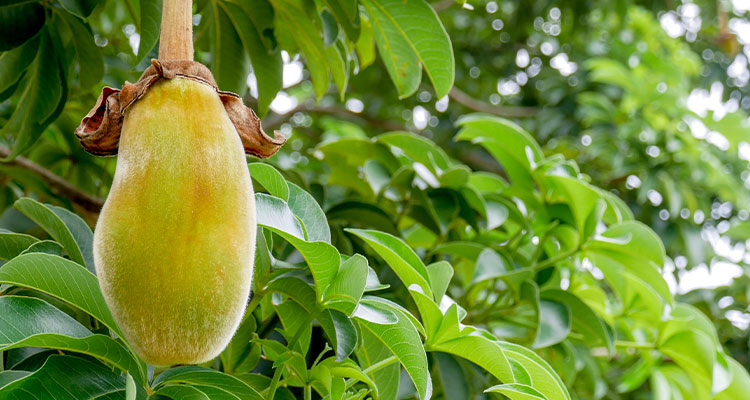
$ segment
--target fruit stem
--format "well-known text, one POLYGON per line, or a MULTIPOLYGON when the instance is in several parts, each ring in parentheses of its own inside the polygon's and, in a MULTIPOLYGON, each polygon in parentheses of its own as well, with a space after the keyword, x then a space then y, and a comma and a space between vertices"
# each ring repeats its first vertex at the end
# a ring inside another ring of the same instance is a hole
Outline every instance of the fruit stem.
POLYGON ((159 60, 193 60, 192 13, 192 0, 163 0, 159 55, 159 60))

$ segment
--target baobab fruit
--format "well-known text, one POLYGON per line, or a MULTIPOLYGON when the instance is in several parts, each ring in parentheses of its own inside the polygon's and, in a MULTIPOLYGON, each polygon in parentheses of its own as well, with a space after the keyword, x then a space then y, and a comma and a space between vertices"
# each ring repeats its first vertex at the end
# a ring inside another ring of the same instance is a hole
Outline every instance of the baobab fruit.
POLYGON ((119 154, 112 187, 99 217, 94 234, 94 259, 99 282, 108 306, 127 341, 139 356, 152 365, 194 364, 207 361, 217 356, 229 342, 242 318, 251 286, 256 229, 254 195, 245 157, 246 152, 260 157, 272 155, 284 141, 283 136, 269 137, 262 132, 258 118, 236 95, 218 91, 210 73, 203 65, 190 61, 155 61, 136 84, 126 83, 121 91, 105 88, 97 105, 82 122, 76 133, 87 150, 95 154, 119 154))

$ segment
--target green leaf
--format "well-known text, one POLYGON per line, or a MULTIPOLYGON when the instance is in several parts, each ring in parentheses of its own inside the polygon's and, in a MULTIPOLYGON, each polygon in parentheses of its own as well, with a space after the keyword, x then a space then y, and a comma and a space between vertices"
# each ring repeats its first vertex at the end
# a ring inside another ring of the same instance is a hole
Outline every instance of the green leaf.
POLYGON ((231 20, 245 50, 249 56, 257 83, 258 95, 258 112, 261 116, 266 113, 271 102, 282 88, 283 84, 282 78, 283 64, 279 48, 271 49, 265 47, 260 32, 251 16, 239 5, 226 1, 219 3, 225 8, 227 16, 231 20))
POLYGON ((64 103, 67 96, 67 86, 59 62, 57 52, 47 29, 40 31, 39 51, 27 72, 26 86, 23 90, 17 106, 9 120, 0 131, 0 135, 12 135, 15 139, 11 153, 5 160, 10 160, 29 149, 42 133, 52 120, 54 120, 62 109, 60 105, 64 103))
POLYGON ((63 257, 64 250, 60 244, 56 242, 48 240, 44 240, 33 244, 26 249, 20 254, 33 253, 43 253, 55 255, 63 257))
POLYGON ((12 382, 28 376, 32 372, 20 370, 6 370, 4 371, 0 371, 0 389, 6 385, 12 382))
MULTIPOLYGON (((361 367, 366 368, 383 361, 393 356, 391 350, 375 335, 366 329, 362 329, 362 344, 356 351, 357 359, 361 367)), ((369 374, 377 386, 379 399, 384 400, 396 400, 400 383, 401 369, 399 363, 394 363, 369 374)))
POLYGON ((418 285, 424 293, 433 293, 430 286, 428 272, 422 261, 410 247, 399 238, 386 233, 372 230, 352 229, 346 229, 346 231, 358 236, 374 249, 388 264, 398 276, 407 288, 413 284, 418 285))
POLYGON ((305 228, 306 236, 308 241, 321 241, 331 244, 331 238, 330 230, 326 216, 315 199, 310 194, 293 183, 289 182, 289 198, 288 203, 289 207, 300 220, 305 228))
POLYGON ((95 273, 93 254, 93 232, 87 223, 79 216, 67 209, 49 204, 44 204, 44 206, 53 211, 58 218, 60 218, 71 233, 83 256, 87 268, 90 272, 95 273))
MULTIPOLYGON (((63 246, 69 257, 74 261, 85 267, 94 274, 94 264, 87 265, 81 250, 73 235, 72 231, 54 210, 50 207, 36 201, 30 198, 23 198, 16 201, 14 207, 32 220, 41 227, 63 246)), ((62 215, 66 215, 70 221, 75 221, 73 225, 77 231, 82 232, 83 230, 77 220, 70 216, 61 212, 58 207, 58 211, 62 215)))
POLYGON ((31 246, 40 240, 30 235, 0 231, 0 260, 9 260, 17 256, 31 246))
POLYGON ((349 79, 349 66, 348 51, 342 41, 337 41, 325 48, 326 55, 332 78, 338 90, 340 100, 344 101, 349 79))
POLYGON ((100 291, 96 277, 81 266, 69 260, 57 256, 41 253, 31 253, 17 257, 0 267, 0 282, 33 289, 52 295, 84 311, 98 320, 121 337, 123 337, 113 318, 100 291))
POLYGON ((9 50, 21 45, 36 35, 41 30, 45 23, 45 13, 44 8, 41 4, 34 2, 26 2, 0 8, 0 53, 9 50))
POLYGON ((373 27, 369 19, 365 14, 361 14, 360 17, 361 27, 359 37, 355 43, 355 47, 359 63, 359 69, 363 70, 374 62, 375 58, 375 40, 373 27))
POLYGON ((252 178, 258 182, 272 195, 280 198, 285 201, 289 201, 289 188, 287 182, 278 170, 269 164, 261 163, 250 163, 248 167, 252 178))
POLYGON ((600 344, 606 347, 611 355, 614 350, 614 339, 611 334, 605 323, 589 306, 576 296, 570 293, 556 289, 552 289, 541 292, 541 298, 555 301, 564 304, 570 309, 572 317, 572 329, 580 334, 585 338, 586 344, 590 346, 600 344))
POLYGON ((532 347, 537 348, 542 348, 551 346, 565 340, 571 331, 572 320, 571 310, 564 304, 559 302, 547 300, 539 300, 539 322, 537 328, 536 337, 532 347))
POLYGON ((438 99, 447 95, 453 85, 454 77, 454 57, 449 37, 433 8, 423 0, 363 0, 362 3, 368 13, 374 29, 377 46, 390 77, 396 85, 400 98, 407 97, 416 91, 422 78, 420 65, 424 67, 432 83, 438 99))
POLYGON ((457 400, 470 400, 471 388, 463 369, 453 356, 439 352, 431 353, 437 366, 436 371, 439 377, 439 382, 446 399, 457 400))
POLYGON ((366 228, 372 228, 395 235, 399 233, 397 228, 394 224, 391 216, 378 206, 368 203, 357 201, 346 201, 335 205, 327 210, 326 215, 330 223, 340 222, 349 227, 354 226, 366 228))
POLYGON ((490 392, 499 393, 506 396, 512 400, 547 400, 547 397, 532 387, 527 385, 515 383, 511 383, 507 384, 503 384, 494 386, 485 390, 484 393, 490 392))
POLYGON ((399 149, 412 159, 428 167, 436 175, 447 169, 451 166, 451 161, 445 152, 433 142, 425 138, 409 132, 393 132, 378 136, 375 141, 395 147, 399 149))
POLYGON ((448 287, 453 276, 453 267, 447 261, 438 261, 426 267, 432 286, 435 301, 440 303, 448 287))
POLYGON ((219 89, 236 93, 241 96, 247 91, 247 78, 250 72, 250 65, 249 60, 243 49, 243 44, 227 12, 222 6, 222 0, 211 0, 214 6, 211 8, 212 18, 211 41, 212 65, 212 71, 218 85, 219 89))
MULTIPOLYGON (((202 387, 183 385, 165 385, 153 393, 156 395, 168 397, 177 400, 211 400, 210 394, 211 390, 206 390, 202 387)), ((236 398, 234 395, 232 398, 236 398)))
POLYGON ((79 67, 79 86, 82 88, 90 88, 100 82, 104 74, 104 63, 101 51, 95 42, 89 26, 85 25, 77 18, 65 12, 57 12, 70 30, 75 48, 79 67))
POLYGON ((145 58, 154 47, 158 40, 160 35, 162 4, 162 0, 140 0, 140 39, 136 61, 139 62, 145 58))
POLYGON ((358 254, 356 254, 341 264, 337 274, 326 290, 323 298, 323 302, 327 307, 335 309, 342 312, 347 315, 351 315, 355 309, 364 291, 368 273, 368 268, 367 259, 358 254))
POLYGON ((116 372, 100 364, 76 357, 56 355, 51 355, 39 369, 22 378, 4 386, 0 392, 0 400, 24 399, 35 400, 69 400, 73 398, 80 398, 91 399, 124 389, 126 384, 125 376, 116 372), (39 388, 44 388, 44 393, 40 393, 39 388), (75 393, 75 397, 71 397, 71 393, 75 393))
POLYGON ((305 234, 300 222, 289 207, 287 203, 276 197, 261 193, 256 193, 255 195, 257 222, 259 224, 287 234, 301 240, 305 240, 305 234))
POLYGON ((727 360, 732 377, 730 385, 721 392, 716 395, 715 400, 729 400, 740 399, 748 393, 750 393, 750 376, 743 366, 734 359, 727 357, 727 360))
POLYGON ((68 11, 84 19, 89 16, 98 4, 100 0, 59 0, 63 7, 68 11))
POLYGON ((358 40, 359 34, 359 19, 358 0, 323 0, 324 3, 331 12, 338 23, 343 29, 350 41, 355 42, 358 40))
POLYGON ((519 345, 507 342, 499 342, 507 357, 521 364, 528 373, 532 380, 532 386, 549 399, 564 399, 571 400, 570 395, 561 379, 548 363, 532 351, 519 345))
MULTIPOLYGON (((412 323, 402 310, 390 306, 390 311, 397 315, 397 320, 396 324, 389 324, 385 325, 372 322, 365 319, 357 318, 361 327, 377 337, 398 359, 412 379, 421 399, 430 399, 432 392, 432 383, 429 372, 426 355, 416 327, 412 323)), ((370 302, 369 305, 374 308, 388 307, 384 303, 370 302)))
POLYGON ((140 382, 145 383, 146 379, 145 371, 127 349, 109 337, 92 333, 71 317, 40 299, 24 297, 6 296, 0 298, 0 313, 6 323, 0 328, 0 351, 17 348, 28 347, 38 347, 78 352, 96 357, 136 376, 140 382))
POLYGON ((208 387, 214 389, 214 393, 218 393, 229 398, 246 399, 250 400, 255 399, 262 400, 263 398, 257 391, 242 381, 234 377, 215 370, 194 366, 183 366, 167 370, 159 375, 154 381, 152 386, 156 388, 160 387, 166 384, 173 384, 178 383, 201 387, 208 387))
MULTIPOLYGON (((36 38, 27 42, 20 46, 16 47, 9 51, 0 54, 0 93, 4 93, 8 89, 13 87, 21 78, 36 56, 40 41, 36 38)), ((2 97, 0 100, 4 100, 2 97)))
POLYGON ((317 26, 320 22, 317 13, 308 13, 309 8, 300 0, 270 0, 276 14, 276 30, 289 30, 302 54, 310 71, 313 85, 317 98, 321 98, 326 93, 329 83, 328 66, 324 46, 323 39, 317 26))

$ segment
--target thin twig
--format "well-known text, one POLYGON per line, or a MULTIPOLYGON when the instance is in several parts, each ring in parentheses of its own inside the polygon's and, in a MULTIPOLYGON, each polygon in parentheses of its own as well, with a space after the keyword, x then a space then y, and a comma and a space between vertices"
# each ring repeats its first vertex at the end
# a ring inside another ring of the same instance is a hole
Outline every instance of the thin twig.
POLYGON ((536 114, 536 108, 530 107, 521 107, 499 106, 493 105, 473 98, 456 87, 453 87, 449 93, 449 97, 458 103, 476 111, 487 113, 503 117, 514 118, 530 117, 536 114))
MULTIPOLYGON (((98 213, 104 204, 104 200, 100 198, 83 191, 52 172, 24 157, 17 157, 12 160, 4 163, 1 165, 11 165, 19 167, 34 173, 47 183, 53 192, 59 195, 69 199, 74 203, 80 206, 85 210, 98 213)), ((10 150, 6 147, 0 145, 0 157, 4 158, 9 156, 10 150)))

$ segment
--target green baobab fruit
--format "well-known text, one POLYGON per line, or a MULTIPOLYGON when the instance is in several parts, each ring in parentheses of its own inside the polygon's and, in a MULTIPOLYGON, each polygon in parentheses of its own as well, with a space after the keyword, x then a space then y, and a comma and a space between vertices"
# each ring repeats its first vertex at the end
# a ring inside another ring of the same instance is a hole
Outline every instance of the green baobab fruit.
POLYGON ((126 84, 120 92, 105 87, 98 105, 83 121, 77 132, 87 150, 97 154, 111 153, 119 141, 118 159, 113 184, 96 226, 94 238, 94 257, 99 282, 110 310, 128 342, 143 359, 153 365, 193 364, 207 361, 217 356, 227 345, 242 318, 251 286, 256 229, 253 189, 244 152, 267 157, 283 143, 283 136, 273 139, 260 132, 258 118, 234 95, 218 91, 208 69, 195 62, 155 62, 135 85, 126 84))

